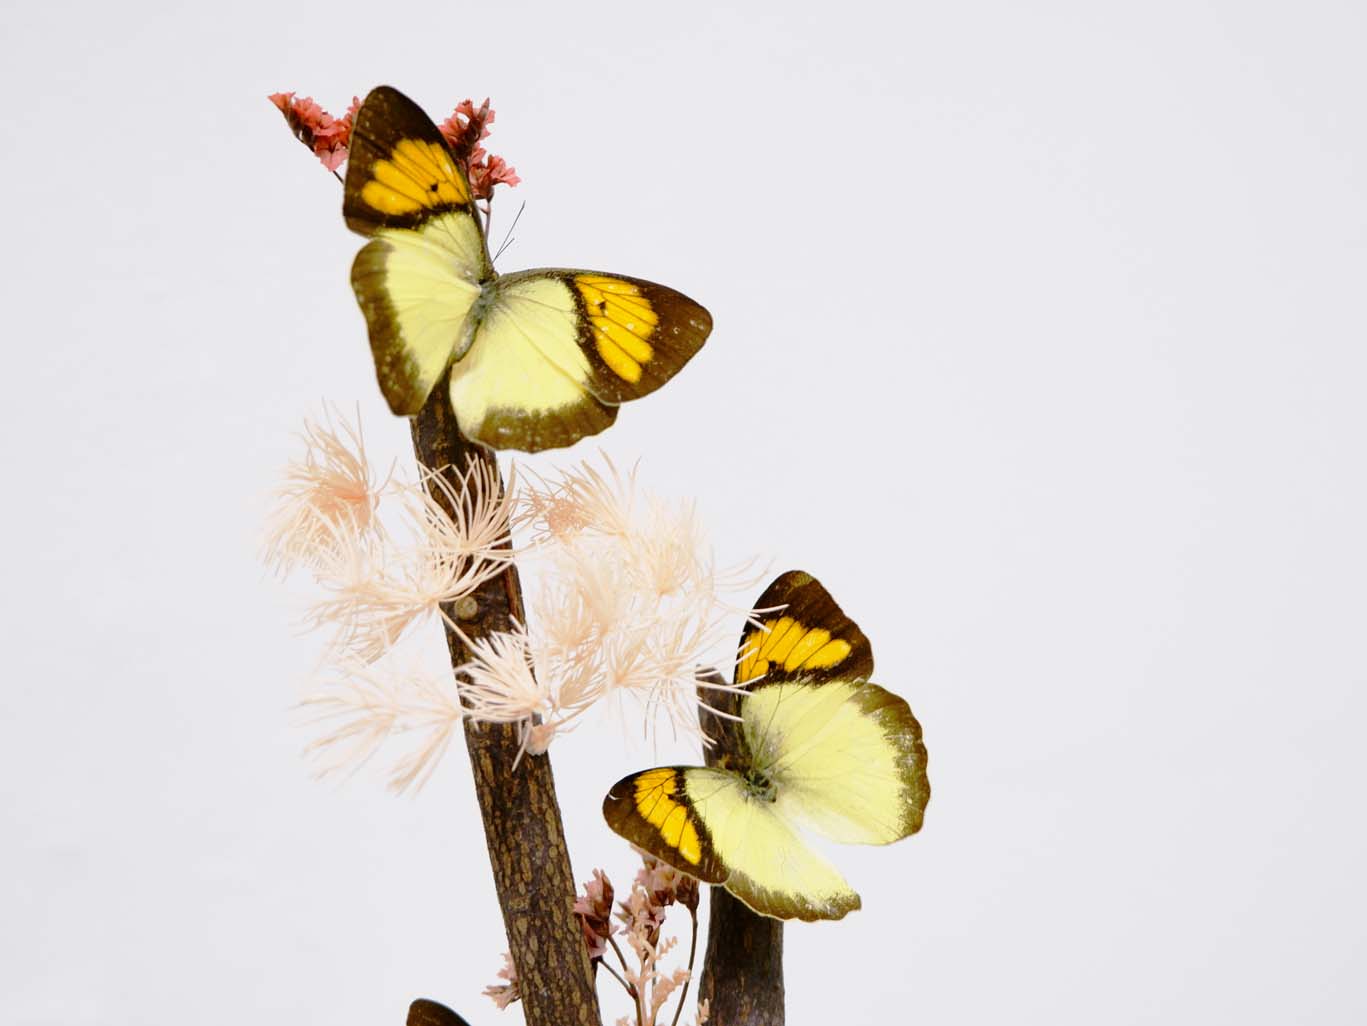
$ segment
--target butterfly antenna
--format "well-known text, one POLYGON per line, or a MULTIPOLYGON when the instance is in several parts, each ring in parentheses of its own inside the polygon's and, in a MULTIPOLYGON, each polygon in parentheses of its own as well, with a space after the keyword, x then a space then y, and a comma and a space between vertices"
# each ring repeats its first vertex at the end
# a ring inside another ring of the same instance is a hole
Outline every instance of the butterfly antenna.
POLYGON ((505 238, 495 254, 493 260, 496 261, 510 244, 513 240, 512 234, 525 208, 526 203, 525 199, 522 203, 509 228, 505 234, 505 238))

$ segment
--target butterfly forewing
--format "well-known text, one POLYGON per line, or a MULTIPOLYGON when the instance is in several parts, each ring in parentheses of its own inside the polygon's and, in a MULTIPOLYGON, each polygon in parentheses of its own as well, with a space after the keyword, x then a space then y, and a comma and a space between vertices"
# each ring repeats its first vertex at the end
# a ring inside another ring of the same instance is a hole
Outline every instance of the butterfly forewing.
POLYGON ((602 807, 605 818, 615 832, 657 858, 705 882, 721 884, 726 878, 728 870, 714 851, 710 832, 687 786, 686 778, 690 774, 712 772, 688 767, 658 767, 623 778, 609 790, 602 807))
POLYGON ((919 831, 928 799, 927 758, 918 724, 905 701, 873 683, 832 681, 816 684, 798 681, 762 686, 749 695, 743 705, 744 730, 751 746, 756 770, 773 784, 776 812, 790 821, 802 822, 828 838, 842 843, 887 844, 919 831))
MULTIPOLYGON (((351 229, 367 236, 380 228, 417 229, 434 217, 453 212, 475 217, 470 188, 461 166, 431 119, 411 100, 390 86, 373 88, 357 112, 350 139, 344 190, 344 218, 351 229)), ((480 262, 478 278, 489 278, 493 271, 485 253, 480 262)))
POLYGON ((370 92, 355 117, 344 189, 344 215, 350 228, 372 238, 352 263, 352 285, 367 323, 378 381, 393 413, 414 416, 470 337, 469 315, 485 281, 494 276, 466 177, 436 127, 416 105, 394 89, 381 86, 370 92))
POLYGON ((800 679, 813 683, 829 680, 866 680, 873 673, 872 647, 856 623, 846 616, 823 586, 811 575, 801 571, 789 571, 776 578, 760 597, 741 635, 735 680, 738 685, 768 684, 800 679))

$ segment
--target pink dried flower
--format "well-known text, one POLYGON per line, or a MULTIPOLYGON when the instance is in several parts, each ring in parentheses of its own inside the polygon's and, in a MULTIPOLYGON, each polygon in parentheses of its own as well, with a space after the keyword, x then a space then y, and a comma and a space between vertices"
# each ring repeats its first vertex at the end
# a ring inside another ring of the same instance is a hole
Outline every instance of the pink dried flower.
POLYGON ((691 910, 696 910, 698 897, 698 880, 643 852, 642 856, 643 864, 635 879, 635 884, 640 886, 648 895, 652 906, 662 910, 676 901, 691 910))
MULTIPOLYGON (((617 917, 621 922, 625 943, 635 960, 634 966, 621 956, 623 975, 619 978, 636 1004, 636 1018, 639 1026, 654 1026, 661 1021, 660 1013, 672 996, 682 988, 672 1021, 677 1023, 686 997, 697 949, 697 883, 642 852, 643 867, 634 880, 630 894, 618 903, 617 917), (687 968, 667 971, 662 963, 678 944, 678 938, 661 936, 668 907, 678 902, 689 908, 691 935, 687 968)), ((705 1022, 707 1015, 707 1006, 700 1006, 698 1022, 705 1022)))
POLYGON ((591 880, 585 883, 585 893, 577 897, 574 906, 574 911, 579 918, 591 959, 603 958, 607 951, 607 940, 617 929, 612 922, 613 886, 602 870, 595 869, 591 880))
POLYGON ((478 159, 472 160, 469 165, 469 176, 472 193, 477 199, 487 199, 491 198, 494 187, 501 184, 513 187, 520 184, 521 180, 512 166, 508 165, 503 158, 495 155, 484 156, 484 151, 480 149, 478 159))
POLYGON ((495 120, 495 114, 490 108, 490 102, 487 97, 477 109, 471 99, 462 100, 447 119, 438 125, 439 130, 459 160, 468 164, 473 159, 477 159, 479 141, 489 136, 491 131, 488 126, 495 120))
POLYGON ((504 1010, 511 1004, 520 999, 520 995, 517 972, 511 957, 508 953, 503 953, 504 967, 498 971, 497 976, 508 982, 502 984, 490 985, 484 989, 483 994, 491 998, 500 1010, 504 1010))
POLYGON ((663 1006, 677 989, 687 983, 691 978, 691 973, 685 969, 678 969, 670 973, 657 972, 651 982, 651 997, 647 1009, 648 1023, 655 1023, 663 1006))
POLYGON ((354 97, 351 105, 342 117, 336 118, 329 114, 310 97, 300 99, 292 92, 271 94, 269 99, 281 112, 296 137, 313 151, 327 169, 334 172, 345 162, 348 152, 349 140, 355 113, 360 104, 359 98, 354 97))
POLYGON ((452 114, 437 127, 464 168, 475 199, 490 200, 494 187, 500 184, 515 186, 521 182, 514 169, 500 157, 490 155, 479 143, 491 134, 490 126, 495 120, 495 113, 490 107, 490 102, 487 97, 477 109, 469 98, 458 104, 452 114))

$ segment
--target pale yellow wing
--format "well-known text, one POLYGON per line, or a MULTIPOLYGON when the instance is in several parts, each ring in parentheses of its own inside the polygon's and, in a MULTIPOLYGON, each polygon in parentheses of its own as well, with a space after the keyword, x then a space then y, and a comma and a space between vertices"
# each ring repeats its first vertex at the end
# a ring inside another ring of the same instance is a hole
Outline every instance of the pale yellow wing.
POLYGON ((466 436, 493 447, 536 451, 570 445, 579 438, 600 432, 613 423, 617 407, 598 400, 587 386, 593 370, 579 342, 580 316, 570 285, 556 277, 531 275, 501 278, 466 354, 451 367, 450 397, 459 427, 466 436))
POLYGON ((468 275, 473 247, 484 245, 472 218, 460 213, 437 216, 418 229, 379 229, 372 240, 358 253, 352 268, 352 285, 367 322, 378 381, 393 413, 415 416, 451 361, 466 346, 466 320, 481 288, 468 275))
POLYGON ((839 919, 861 905, 860 898, 834 866, 802 840, 794 831, 781 804, 758 795, 739 775, 725 770, 692 768, 683 772, 684 792, 714 854, 727 871, 723 886, 757 913, 781 919, 822 920, 839 919))
POLYGON ((828 838, 844 843, 887 844, 920 830, 928 797, 927 757, 919 725, 904 700, 874 684, 855 681, 828 681, 818 684, 795 682, 762 685, 747 695, 742 705, 743 730, 755 770, 774 786, 774 812, 787 822, 807 824, 828 838))
POLYGON ((344 215, 350 228, 371 238, 354 261, 350 280, 367 323, 379 384, 393 413, 415 415, 453 358, 461 356, 473 326, 466 322, 483 284, 494 276, 464 173, 437 128, 413 101, 384 85, 370 92, 358 112, 352 134, 344 192, 344 215))
POLYGON ((659 767, 628 776, 614 785, 603 802, 604 817, 615 832, 659 859, 705 882, 721 885, 758 913, 782 919, 838 919, 860 906, 860 899, 836 869, 795 834, 773 801, 740 775, 726 770, 695 767, 659 767))

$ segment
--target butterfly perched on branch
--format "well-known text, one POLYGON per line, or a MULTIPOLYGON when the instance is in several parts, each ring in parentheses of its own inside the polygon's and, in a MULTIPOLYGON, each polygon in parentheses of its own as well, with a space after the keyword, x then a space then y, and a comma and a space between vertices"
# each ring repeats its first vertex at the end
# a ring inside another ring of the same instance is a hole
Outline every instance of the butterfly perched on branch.
POLYGON ((499 276, 494 270, 471 182, 455 149, 416 104, 390 86, 373 89, 358 109, 350 133, 343 211, 349 228, 371 239, 354 260, 351 282, 367 322, 380 387, 393 413, 414 416, 444 379, 459 428, 469 438, 492 447, 533 451, 570 445, 613 424, 620 403, 649 394, 674 375, 701 347, 712 327, 707 310, 672 289, 636 278, 584 270, 538 269, 499 276))
POLYGON ((842 843, 887 844, 919 831, 930 792, 920 728, 905 700, 868 681, 874 666, 869 641, 813 576, 794 570, 777 578, 760 598, 741 639, 735 681, 743 691, 738 701, 739 721, 728 725, 721 743, 725 752, 716 767, 660 767, 633 774, 613 785, 603 803, 604 816, 614 831, 655 857, 705 882, 721 885, 757 913, 781 919, 839 919, 862 903, 843 876, 795 832, 800 825, 842 843))

